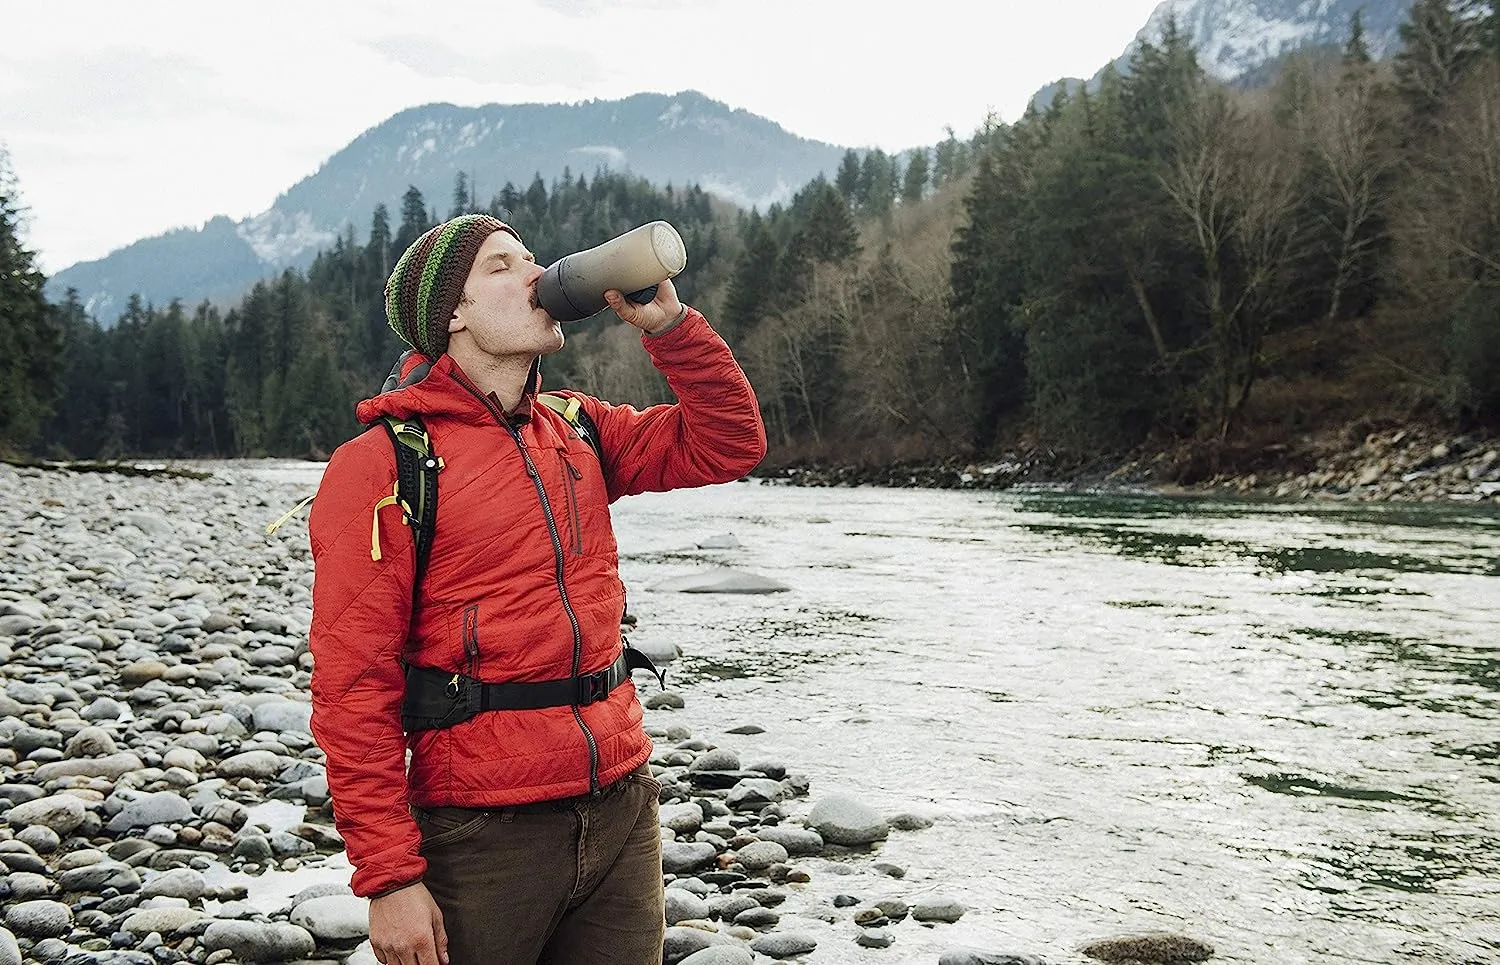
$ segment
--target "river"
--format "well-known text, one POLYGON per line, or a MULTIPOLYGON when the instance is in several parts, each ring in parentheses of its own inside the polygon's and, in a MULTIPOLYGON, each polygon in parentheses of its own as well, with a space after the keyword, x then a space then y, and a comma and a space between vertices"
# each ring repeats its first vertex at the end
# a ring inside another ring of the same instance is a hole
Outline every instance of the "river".
POLYGON ((1500 513, 1472 506, 1238 502, 1143 495, 799 488, 746 483, 622 500, 613 513, 639 641, 683 648, 668 681, 688 702, 674 717, 707 736, 755 723, 766 733, 725 739, 747 760, 777 758, 812 779, 813 795, 846 791, 885 811, 914 811, 937 819, 931 829, 898 833, 856 866, 891 860, 908 870, 902 881, 862 873, 856 881, 813 869, 812 893, 826 897, 858 886, 860 897, 953 895, 971 909, 959 923, 934 929, 903 921, 887 951, 828 941, 806 959, 821 963, 934 962, 936 950, 960 944, 1075 962, 1080 943, 1125 932, 1173 930, 1212 942, 1219 961, 1241 963, 1495 963, 1500 947, 1500 513), (682 594, 652 587, 713 565, 749 571, 789 584, 790 592, 756 596, 682 594), (695 549, 732 533, 736 549, 695 549))

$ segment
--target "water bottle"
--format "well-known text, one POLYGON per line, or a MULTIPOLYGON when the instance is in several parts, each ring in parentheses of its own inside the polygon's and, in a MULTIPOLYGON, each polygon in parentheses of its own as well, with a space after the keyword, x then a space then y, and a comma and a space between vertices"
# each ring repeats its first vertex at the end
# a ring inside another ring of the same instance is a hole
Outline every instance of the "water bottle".
POLYGON ((621 291, 632 301, 642 304, 652 301, 660 282, 678 275, 687 265, 685 246, 678 232, 667 221, 655 221, 638 227, 596 247, 567 255, 546 269, 537 282, 538 302, 558 322, 576 322, 590 317, 607 308, 603 292, 613 289, 621 291))

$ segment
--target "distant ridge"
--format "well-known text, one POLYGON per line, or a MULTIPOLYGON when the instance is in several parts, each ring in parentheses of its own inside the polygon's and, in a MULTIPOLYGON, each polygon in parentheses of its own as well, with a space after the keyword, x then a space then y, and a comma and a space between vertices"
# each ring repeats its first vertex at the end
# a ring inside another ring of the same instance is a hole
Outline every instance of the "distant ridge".
MULTIPOLYGON (((1303 48, 1342 48, 1348 38, 1351 19, 1360 11, 1370 52, 1377 59, 1393 54, 1399 43, 1399 27, 1406 19, 1414 0, 1166 0, 1158 5, 1144 26, 1113 66, 1123 74, 1133 53, 1143 40, 1158 38, 1169 18, 1174 16, 1180 28, 1192 37, 1201 65, 1209 75, 1227 82, 1249 83, 1262 74, 1260 67, 1303 48)), ((1074 93, 1086 82, 1077 78, 1064 78, 1041 89, 1031 101, 1039 109, 1044 109, 1063 88, 1074 93)), ((1102 70, 1086 83, 1096 87, 1102 70)))
POLYGON ((183 228, 135 242, 101 259, 70 266, 49 279, 47 296, 60 302, 68 288, 76 288, 89 313, 111 326, 133 292, 152 303, 234 300, 258 279, 307 264, 351 225, 363 243, 374 207, 385 202, 395 222, 406 187, 416 185, 431 210, 447 213, 457 171, 471 176, 477 200, 485 204, 509 180, 522 192, 537 174, 549 183, 565 174, 592 176, 598 168, 632 173, 659 185, 692 183, 747 208, 785 200, 819 173, 833 174, 845 148, 798 137, 766 118, 725 105, 693 90, 672 94, 641 93, 619 100, 595 100, 570 104, 492 104, 476 108, 434 103, 405 110, 358 136, 314 172, 285 191, 266 211, 238 222, 219 215, 200 228, 183 228))

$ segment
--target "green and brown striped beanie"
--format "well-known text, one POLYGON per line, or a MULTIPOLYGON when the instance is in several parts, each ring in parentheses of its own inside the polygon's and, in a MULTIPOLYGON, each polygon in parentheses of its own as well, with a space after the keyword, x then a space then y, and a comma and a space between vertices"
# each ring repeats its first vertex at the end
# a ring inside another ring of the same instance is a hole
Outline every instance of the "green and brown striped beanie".
POLYGON ((487 238, 496 231, 506 231, 520 240, 517 231, 490 215, 468 214, 454 218, 436 226, 419 237, 397 261, 385 287, 386 313, 390 327, 404 340, 426 356, 435 359, 446 350, 448 343, 448 323, 460 302, 465 282, 477 253, 487 238))

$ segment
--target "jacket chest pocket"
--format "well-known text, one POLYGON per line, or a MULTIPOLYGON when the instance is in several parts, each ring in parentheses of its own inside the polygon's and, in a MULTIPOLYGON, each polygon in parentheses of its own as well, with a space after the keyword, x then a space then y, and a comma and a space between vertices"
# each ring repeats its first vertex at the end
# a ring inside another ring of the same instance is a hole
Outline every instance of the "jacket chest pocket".
POLYGON ((555 451, 560 496, 558 510, 554 512, 558 528, 558 534, 565 554, 573 556, 593 555, 605 551, 611 542, 606 491, 597 459, 591 450, 582 451, 560 446, 555 451))

